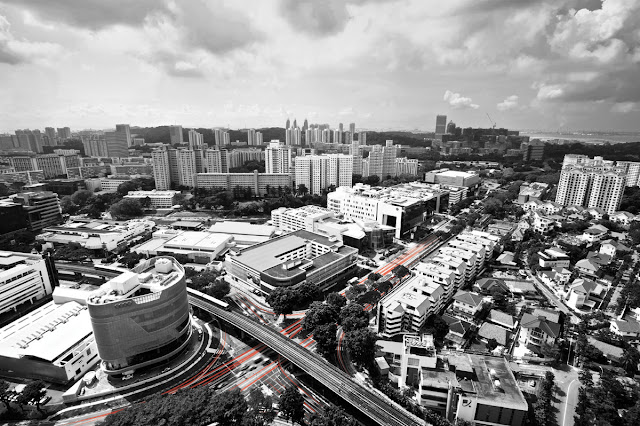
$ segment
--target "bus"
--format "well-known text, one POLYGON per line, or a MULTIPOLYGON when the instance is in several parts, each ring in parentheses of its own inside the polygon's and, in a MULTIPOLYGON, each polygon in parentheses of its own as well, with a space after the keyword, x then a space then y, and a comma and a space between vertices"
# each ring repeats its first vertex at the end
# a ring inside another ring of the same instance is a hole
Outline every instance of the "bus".
POLYGON ((193 289, 187 287, 187 291, 194 296, 204 299, 218 307, 225 310, 229 310, 229 304, 223 301, 203 293, 193 289))

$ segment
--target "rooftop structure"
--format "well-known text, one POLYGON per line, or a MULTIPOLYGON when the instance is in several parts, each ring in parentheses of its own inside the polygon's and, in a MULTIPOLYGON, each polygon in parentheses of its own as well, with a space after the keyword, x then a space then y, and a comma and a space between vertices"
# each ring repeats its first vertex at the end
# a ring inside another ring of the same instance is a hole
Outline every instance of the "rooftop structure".
POLYGON ((54 246, 76 243, 89 250, 100 250, 113 251, 119 248, 123 248, 132 243, 143 234, 151 231, 156 223, 143 219, 134 219, 127 221, 112 221, 76 218, 61 225, 51 226, 44 229, 42 233, 37 236, 37 240, 43 243, 48 243, 54 246))
POLYGON ((51 302, 23 316, 0 330, 0 373, 5 376, 28 378, 37 378, 60 383, 66 383, 79 378, 98 361, 97 352, 87 308, 76 302, 60 304, 51 302))
POLYGON ((312 281, 321 287, 326 287, 334 284, 337 278, 347 273, 349 269, 355 265, 357 250, 353 248, 345 246, 335 238, 328 238, 321 235, 303 230, 299 230, 228 254, 226 260, 227 270, 233 280, 240 281, 268 292, 272 291, 275 287, 284 287, 299 284, 307 280, 312 281))
POLYGON ((103 362, 102 367, 107 374, 114 375, 124 374, 130 371, 157 363, 177 355, 187 344, 191 331, 186 286, 183 267, 171 257, 154 257, 137 266, 135 271, 126 272, 102 285, 100 289, 90 294, 87 300, 87 304, 99 354, 103 362))
POLYGON ((153 233, 153 238, 133 248, 134 252, 147 256, 151 256, 181 254, 187 256, 192 262, 206 264, 220 256, 229 248, 235 246, 233 236, 227 234, 215 233, 207 231, 185 231, 170 229, 162 229, 153 233))

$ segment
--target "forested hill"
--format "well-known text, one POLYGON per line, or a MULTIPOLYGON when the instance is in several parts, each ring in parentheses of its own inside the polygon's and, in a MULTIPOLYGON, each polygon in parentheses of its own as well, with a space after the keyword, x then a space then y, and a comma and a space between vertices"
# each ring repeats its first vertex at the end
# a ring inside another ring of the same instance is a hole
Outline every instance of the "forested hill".
POLYGON ((545 147, 545 159, 549 159, 557 161, 561 163, 565 154, 579 154, 586 155, 590 157, 601 156, 605 159, 619 161, 640 161, 640 142, 606 144, 600 145, 579 143, 558 145, 554 144, 547 144, 545 147))
MULTIPOLYGON (((367 131, 367 145, 384 144, 387 139, 393 140, 395 144, 400 144, 414 146, 424 146, 424 138, 433 137, 433 134, 421 134, 406 132, 395 131, 383 132, 367 131)), ((146 143, 167 143, 170 141, 169 132, 169 126, 161 126, 157 127, 136 127, 131 129, 131 133, 144 138, 146 143)), ((262 132, 264 143, 276 139, 285 142, 285 128, 273 127, 271 128, 261 128, 255 130, 262 132)), ((231 142, 239 141, 243 142, 247 142, 247 133, 245 128, 238 130, 228 130, 231 142)), ((214 145, 214 135, 212 129, 202 128, 194 129, 203 135, 204 142, 210 145, 214 145)), ((183 128, 183 139, 188 142, 188 128, 183 128)))

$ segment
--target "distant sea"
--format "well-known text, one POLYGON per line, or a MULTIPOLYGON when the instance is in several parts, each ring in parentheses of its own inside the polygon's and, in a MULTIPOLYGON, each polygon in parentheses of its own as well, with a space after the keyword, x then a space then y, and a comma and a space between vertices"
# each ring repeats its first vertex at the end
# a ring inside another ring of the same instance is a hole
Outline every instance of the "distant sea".
POLYGON ((528 131, 521 131, 519 134, 528 136, 532 139, 538 139, 545 141, 556 140, 575 141, 583 143, 590 143, 599 144, 607 142, 611 143, 640 142, 640 132, 613 132, 609 133, 605 132, 565 132, 550 132, 528 131))

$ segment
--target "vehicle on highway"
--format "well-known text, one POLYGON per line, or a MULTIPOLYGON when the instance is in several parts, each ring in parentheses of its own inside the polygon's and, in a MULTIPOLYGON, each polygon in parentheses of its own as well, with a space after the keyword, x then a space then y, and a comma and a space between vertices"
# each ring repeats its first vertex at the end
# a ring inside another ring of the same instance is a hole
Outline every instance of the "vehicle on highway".
POLYGON ((171 370, 171 368, 169 367, 167 367, 161 371, 162 374, 167 372, 171 370))
POLYGON ((123 381, 129 380, 133 378, 133 374, 131 373, 129 374, 124 374, 121 379, 123 381))
POLYGON ((199 341, 202 340, 203 336, 203 330, 200 328, 198 328, 197 331, 198 335, 198 339, 199 341))

